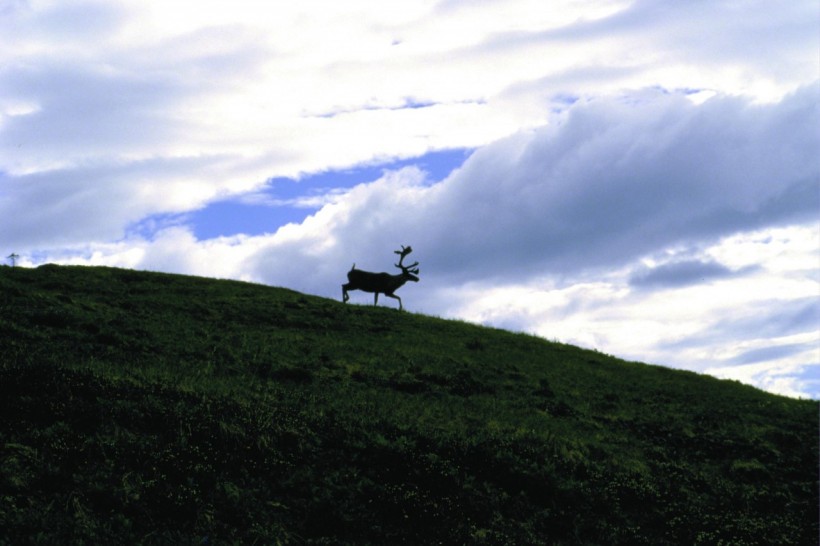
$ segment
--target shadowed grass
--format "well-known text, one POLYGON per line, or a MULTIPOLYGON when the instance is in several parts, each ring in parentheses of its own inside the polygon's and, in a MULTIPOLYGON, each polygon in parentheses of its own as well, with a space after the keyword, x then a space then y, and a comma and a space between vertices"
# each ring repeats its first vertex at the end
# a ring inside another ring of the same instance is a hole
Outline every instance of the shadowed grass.
POLYGON ((618 359, 529 336, 369 306, 351 306, 282 289, 244 283, 114 269, 46 266, 36 269, 0 268, 0 335, 4 341, 0 375, 0 431, 0 543, 279 544, 708 544, 813 543, 817 535, 817 403, 774 396, 737 383, 618 359))

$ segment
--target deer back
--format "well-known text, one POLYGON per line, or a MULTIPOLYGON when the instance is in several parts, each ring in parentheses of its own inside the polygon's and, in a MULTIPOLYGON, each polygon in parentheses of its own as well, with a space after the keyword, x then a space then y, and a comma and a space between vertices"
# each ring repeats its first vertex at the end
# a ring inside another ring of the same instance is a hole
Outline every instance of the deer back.
POLYGON ((377 273, 360 270, 356 269, 352 269, 347 275, 351 288, 362 290, 366 292, 376 292, 389 293, 401 286, 409 279, 404 279, 404 274, 394 275, 385 272, 377 273))

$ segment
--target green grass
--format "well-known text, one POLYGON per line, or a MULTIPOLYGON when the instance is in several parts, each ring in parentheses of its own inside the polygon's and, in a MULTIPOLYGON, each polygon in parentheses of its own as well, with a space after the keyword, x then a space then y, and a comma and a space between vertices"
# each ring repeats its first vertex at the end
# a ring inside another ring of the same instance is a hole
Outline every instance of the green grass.
POLYGON ((776 396, 733 382, 623 360, 534 337, 372 306, 356 306, 260 285, 118 269, 45 266, 35 269, 0 267, 0 530, 0 544, 814 544, 818 535, 818 403, 776 396))

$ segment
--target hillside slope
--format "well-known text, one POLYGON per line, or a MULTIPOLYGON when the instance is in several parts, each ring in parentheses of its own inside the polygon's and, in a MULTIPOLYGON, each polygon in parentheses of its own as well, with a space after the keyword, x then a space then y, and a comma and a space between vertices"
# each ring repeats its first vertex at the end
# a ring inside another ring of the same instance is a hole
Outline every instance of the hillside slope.
POLYGON ((734 382, 635 363, 528 336, 378 307, 356 306, 261 285, 105 268, 43 266, 37 269, 0 267, 0 515, 1 543, 292 544, 814 544, 818 535, 818 404, 771 395, 734 382))

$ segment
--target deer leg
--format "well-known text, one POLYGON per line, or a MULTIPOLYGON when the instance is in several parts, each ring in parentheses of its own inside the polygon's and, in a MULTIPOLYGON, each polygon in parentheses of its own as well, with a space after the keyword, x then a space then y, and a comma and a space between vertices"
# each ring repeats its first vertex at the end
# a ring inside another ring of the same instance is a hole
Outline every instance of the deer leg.
POLYGON ((400 297, 394 294, 390 293, 385 293, 385 296, 387 296, 398 300, 399 302, 399 310, 402 310, 402 302, 400 297))
POLYGON ((379 292, 375 292, 374 295, 374 306, 376 306, 378 301, 379 292))
POLYGON ((349 285, 348 284, 344 284, 343 286, 342 284, 343 299, 343 303, 346 303, 349 299, 348 291, 349 287, 349 285))

